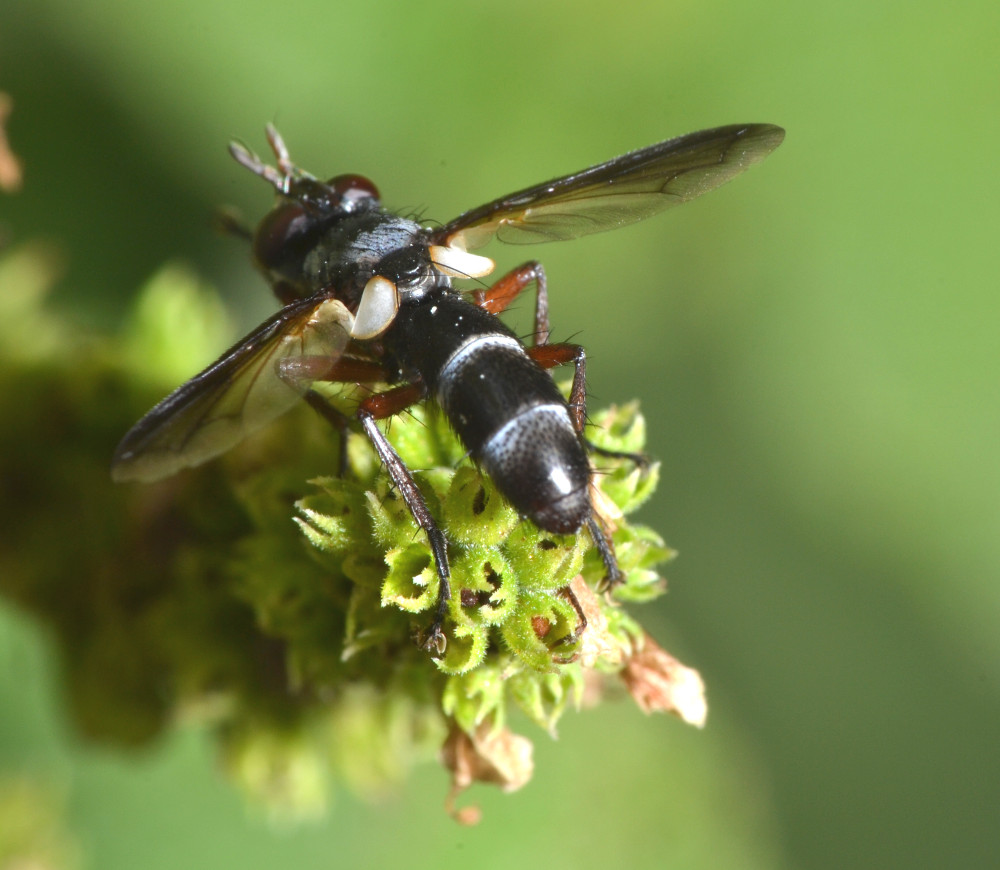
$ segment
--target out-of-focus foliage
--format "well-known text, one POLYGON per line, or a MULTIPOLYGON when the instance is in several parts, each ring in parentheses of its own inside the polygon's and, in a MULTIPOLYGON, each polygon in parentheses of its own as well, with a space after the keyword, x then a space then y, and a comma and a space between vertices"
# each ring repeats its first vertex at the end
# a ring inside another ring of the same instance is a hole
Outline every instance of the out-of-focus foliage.
MULTIPOLYGON (((7 132, 25 171, 22 192, 0 199, 0 228, 7 241, 45 240, 63 267, 55 300, 91 324, 115 325, 130 295, 166 262, 182 256, 226 293, 233 320, 250 328, 273 306, 240 245, 208 232, 210 207, 231 202, 256 217, 268 203, 224 154, 224 142, 238 136, 259 147, 263 122, 277 121, 300 163, 324 175, 357 170, 373 176, 389 204, 442 220, 503 193, 684 131, 744 120, 784 125, 788 140, 766 165, 706 199, 642 226, 559 246, 487 252, 506 264, 538 256, 548 268, 555 336, 584 342, 595 405, 639 396, 648 419, 650 452, 663 462, 663 485, 638 516, 680 549, 659 631, 707 676, 714 718, 706 732, 690 733, 622 707, 564 721, 558 746, 538 741, 535 782, 513 798, 484 794, 485 824, 459 833, 442 821, 433 773, 376 810, 343 799, 326 828, 278 838, 245 821, 239 804, 211 778, 207 749, 193 736, 171 738, 156 755, 113 760, 76 747, 59 727, 42 644, 14 614, 4 614, 0 676, 0 760, 7 770, 28 764, 73 777, 65 813, 100 867, 237 866, 421 865, 505 867, 568 831, 559 859, 574 866, 701 867, 992 867, 999 847, 994 813, 1000 802, 1000 631, 1000 485, 996 258, 999 7, 981 0, 959 5, 757 2, 534 4, 370 3, 137 3, 35 0, 5 9, 0 88, 14 99, 7 132)), ((33 491, 4 479, 2 516, 7 539, 34 498, 58 495, 59 458, 30 463, 51 489, 33 491)), ((93 505, 78 505, 64 519, 82 559, 100 550, 105 529, 93 505)), ((5 405, 40 407, 63 438, 59 393, 41 396, 38 382, 4 383, 5 405)), ((103 461, 122 432, 107 392, 85 393, 107 431, 89 447, 103 461)), ((29 353, 45 334, 30 323, 8 330, 29 353)), ((103 471, 95 460, 95 506, 103 471)))
POLYGON ((62 813, 62 803, 57 795, 42 784, 22 776, 16 779, 8 778, 0 780, 0 867, 12 869, 23 868, 30 870, 72 870, 80 865, 78 845, 66 831, 62 813))

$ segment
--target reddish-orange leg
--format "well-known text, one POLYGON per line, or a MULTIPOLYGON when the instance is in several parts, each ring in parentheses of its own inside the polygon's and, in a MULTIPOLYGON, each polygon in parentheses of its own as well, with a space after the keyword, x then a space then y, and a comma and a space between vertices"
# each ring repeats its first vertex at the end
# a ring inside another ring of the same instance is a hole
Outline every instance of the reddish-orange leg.
MULTIPOLYGON (((547 284, 544 270, 540 263, 531 261, 511 271, 501 278, 484 294, 476 299, 478 305, 496 315, 505 310, 533 281, 536 285, 534 345, 525 349, 529 356, 544 368, 549 369, 561 364, 574 363, 574 375, 568 404, 575 429, 588 448, 607 456, 631 458, 644 463, 646 458, 631 454, 622 454, 601 449, 590 443, 583 435, 586 421, 586 352, 582 346, 570 343, 548 344, 549 334, 547 284)), ((624 577, 618 565, 609 536, 592 513, 586 524, 606 568, 605 586, 610 588, 624 581, 624 577)))
POLYGON ((475 299, 478 305, 493 314, 498 314, 505 310, 533 281, 536 285, 536 297, 534 345, 547 345, 550 334, 548 316, 547 282, 543 267, 536 261, 531 261, 516 268, 495 282, 482 297, 475 299))

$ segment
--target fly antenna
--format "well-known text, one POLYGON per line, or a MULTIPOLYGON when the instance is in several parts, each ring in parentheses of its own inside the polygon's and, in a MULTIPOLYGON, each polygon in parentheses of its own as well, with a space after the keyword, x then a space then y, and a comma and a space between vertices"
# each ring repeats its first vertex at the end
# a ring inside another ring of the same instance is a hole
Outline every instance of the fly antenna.
POLYGON ((265 128, 266 137, 276 158, 279 170, 286 178, 301 174, 301 170, 298 169, 291 160, 288 149, 281 135, 275 126, 269 122, 265 128))
POLYGON ((264 163, 262 159, 247 146, 240 142, 234 141, 230 143, 229 150, 234 159, 247 169, 270 183, 278 193, 286 196, 290 195, 293 181, 303 178, 312 179, 313 177, 295 165, 291 159, 283 138, 273 124, 267 123, 265 130, 265 135, 277 162, 277 168, 264 163))
POLYGON ((232 157, 241 165, 273 186, 279 193, 287 194, 288 190, 289 175, 281 172, 273 167, 264 163, 258 156, 245 145, 234 140, 229 146, 229 151, 232 157))

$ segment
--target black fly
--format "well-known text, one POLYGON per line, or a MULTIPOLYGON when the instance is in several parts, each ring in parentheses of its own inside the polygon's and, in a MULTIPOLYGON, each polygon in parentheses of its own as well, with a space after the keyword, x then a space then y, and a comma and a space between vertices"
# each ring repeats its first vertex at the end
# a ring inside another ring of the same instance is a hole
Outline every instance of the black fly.
POLYGON ((112 472, 115 481, 153 481, 214 458, 304 398, 343 432, 351 421, 311 388, 317 382, 397 385, 363 399, 354 413, 416 520, 428 536, 440 580, 435 619, 422 640, 426 649, 442 650, 441 628, 450 594, 447 544, 412 476, 376 423, 428 397, 437 401, 468 451, 510 503, 542 529, 568 535, 586 526, 605 563, 609 585, 622 580, 612 546, 596 518, 590 495, 591 470, 582 434, 585 420, 585 353, 578 344, 550 343, 545 272, 533 261, 510 272, 485 291, 462 292, 452 287, 452 278, 483 278, 495 268, 492 260, 469 252, 495 238, 514 245, 568 239, 633 223, 714 189, 767 156, 781 143, 785 131, 773 125, 751 124, 716 128, 672 139, 579 172, 508 195, 465 213, 440 228, 428 228, 382 208, 376 186, 359 175, 340 175, 324 183, 295 166, 275 128, 266 130, 278 167, 268 166, 240 144, 229 147, 235 160, 276 188, 278 202, 251 234, 254 259, 284 308, 156 406, 125 435, 114 456, 112 472), (536 287, 534 342, 526 347, 497 316, 531 283, 536 287), (571 362, 576 367, 568 403, 547 370, 571 362))

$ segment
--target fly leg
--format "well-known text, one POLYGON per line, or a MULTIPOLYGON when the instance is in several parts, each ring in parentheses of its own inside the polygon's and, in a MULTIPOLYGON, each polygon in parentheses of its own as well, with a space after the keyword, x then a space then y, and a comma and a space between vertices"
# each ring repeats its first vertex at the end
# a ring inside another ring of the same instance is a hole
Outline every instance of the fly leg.
MULTIPOLYGON (((224 207, 216 210, 213 219, 214 228, 219 232, 239 238, 249 243, 253 242, 254 230, 243 218, 238 211, 232 208, 224 207)), ((289 282, 266 274, 266 278, 278 300, 285 306, 301 298, 301 289, 289 282)))
POLYGON ((348 465, 347 446, 347 440, 350 418, 336 408, 321 394, 313 390, 309 390, 304 397, 305 401, 337 431, 339 439, 338 477, 343 477, 346 473, 348 465))
POLYGON ((362 401, 356 413, 356 418, 369 438, 414 519, 427 535, 439 579, 438 593, 433 622, 420 636, 418 641, 421 648, 439 656, 444 652, 446 641, 442 628, 451 594, 446 539, 434 519, 419 488, 405 464, 376 423, 401 411, 423 398, 426 392, 422 383, 405 385, 372 395, 362 401))
MULTIPOLYGON (((550 334, 548 310, 547 279, 542 265, 536 261, 531 261, 516 268, 498 280, 485 292, 477 293, 475 297, 478 305, 493 314, 502 313, 533 281, 537 287, 535 317, 534 344, 528 354, 546 369, 571 362, 576 365, 570 403, 576 429, 583 436, 585 420, 585 370, 586 362, 584 349, 577 345, 563 343, 548 345, 550 334)), ((641 466, 648 466, 648 458, 642 454, 606 450, 584 439, 588 449, 597 454, 611 458, 630 460, 641 466)))
MULTIPOLYGON (((443 533, 437 526, 422 494, 405 464, 375 422, 397 414, 425 397, 426 391, 423 383, 412 383, 370 395, 361 401, 354 416, 369 439, 416 522, 427 535, 439 579, 438 593, 434 621, 420 638, 420 647, 439 655, 443 653, 446 641, 442 628, 450 595, 449 572, 446 541, 443 533)), ((295 389, 319 381, 366 383, 386 382, 391 375, 375 361, 348 357, 332 361, 320 356, 304 356, 282 360, 279 366, 279 375, 295 389)), ((346 433, 350 418, 329 404, 321 394, 308 388, 305 393, 306 401, 342 434, 342 462, 346 460, 346 433)))
MULTIPOLYGON (((306 356, 282 360, 279 366, 279 376, 295 389, 301 390, 304 385, 318 381, 352 383, 358 384, 384 382, 390 377, 383 367, 372 361, 353 358, 343 358, 331 364, 327 358, 320 356, 306 356)), ((336 430, 339 436, 339 460, 338 477, 346 473, 348 465, 347 452, 347 436, 351 418, 333 406, 327 398, 310 387, 304 394, 305 401, 336 430)))
POLYGON ((593 442, 589 439, 584 439, 587 448, 592 453, 612 459, 627 460, 644 469, 648 467, 650 462, 649 458, 646 454, 626 451, 617 451, 601 447, 593 442))
MULTIPOLYGON (((539 344, 526 350, 528 355, 544 368, 548 369, 561 364, 573 363, 575 369, 570 394, 569 405, 570 415, 575 429, 582 439, 586 420, 586 353, 582 346, 569 343, 557 343, 553 344, 539 344)), ((612 588, 624 582, 624 576, 618 564, 610 537, 597 518, 596 513, 592 508, 591 514, 585 523, 605 566, 606 574, 603 583, 604 588, 612 588)))
MULTIPOLYGON (((573 363, 575 371, 569 399, 569 409, 574 428, 587 446, 602 455, 632 459, 645 465, 647 460, 640 455, 608 451, 591 444, 583 435, 586 422, 586 353, 582 346, 569 343, 549 344, 550 331, 548 313, 547 281, 543 267, 536 261, 531 261, 511 271, 496 282, 485 292, 476 296, 477 304, 494 314, 502 313, 532 282, 536 285, 536 297, 534 343, 527 351, 528 355, 543 368, 549 369, 562 364, 573 363)), ((606 568, 605 586, 609 588, 624 582, 624 577, 619 566, 609 537, 592 512, 586 524, 606 568)))
POLYGON ((574 375, 570 391, 569 406, 574 428, 582 439, 586 421, 586 352, 582 346, 570 343, 556 343, 552 344, 539 344, 527 349, 527 354, 543 368, 550 369, 556 366, 570 363, 574 364, 574 375))
POLYGON ((236 209, 228 207, 221 207, 215 210, 212 220, 214 228, 219 232, 242 239, 247 242, 251 242, 253 238, 253 229, 236 209))
POLYGON ((572 362, 575 368, 569 403, 574 425, 590 452, 612 459, 628 460, 641 467, 648 467, 649 459, 644 454, 624 451, 615 451, 600 447, 583 436, 586 419, 586 351, 579 345, 564 343, 557 343, 549 345, 538 345, 528 349, 528 354, 544 368, 551 368, 555 366, 572 362))
MULTIPOLYGON (((571 633, 563 637, 557 642, 556 646, 569 646, 576 643, 588 627, 588 619, 578 598, 571 587, 568 585, 561 588, 558 593, 572 606, 577 618, 577 623, 571 633)), ((578 653, 572 656, 559 658, 559 663, 567 664, 578 659, 578 653)))
POLYGON ((484 293, 475 296, 478 305, 493 314, 498 314, 505 310, 531 283, 535 283, 537 289, 536 296, 534 345, 547 345, 550 334, 548 312, 547 282, 543 266, 536 261, 531 261, 516 268, 501 278, 484 293))

